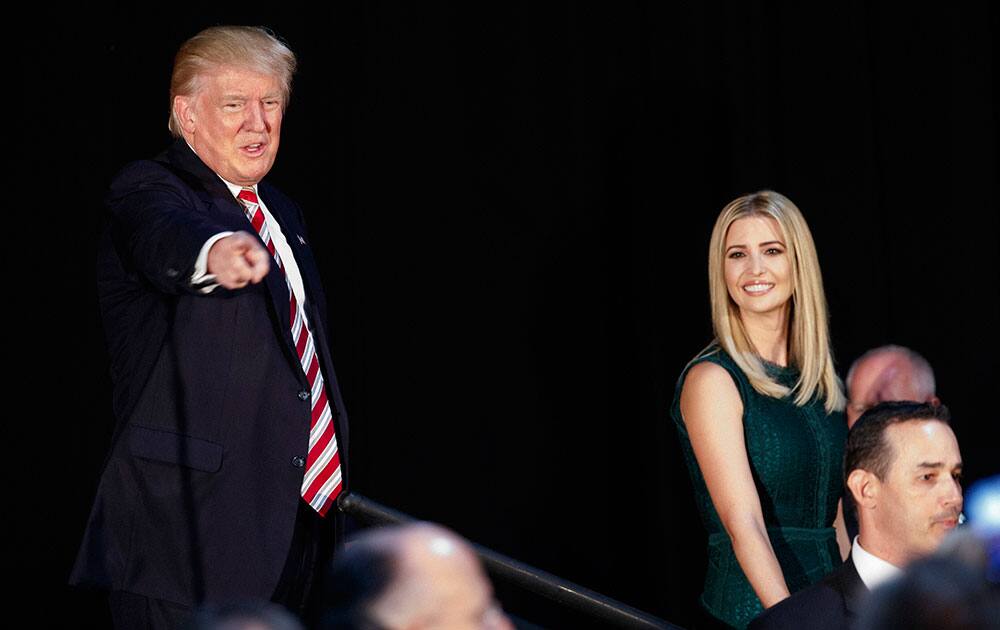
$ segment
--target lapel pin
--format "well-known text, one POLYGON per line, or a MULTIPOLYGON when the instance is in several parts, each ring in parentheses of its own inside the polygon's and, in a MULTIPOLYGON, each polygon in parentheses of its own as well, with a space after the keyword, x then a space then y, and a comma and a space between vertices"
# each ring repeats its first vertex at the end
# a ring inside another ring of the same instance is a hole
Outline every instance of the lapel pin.
POLYGON ((299 239, 300 244, 304 245, 306 244, 305 240, 301 235, 297 235, 298 241, 299 239))

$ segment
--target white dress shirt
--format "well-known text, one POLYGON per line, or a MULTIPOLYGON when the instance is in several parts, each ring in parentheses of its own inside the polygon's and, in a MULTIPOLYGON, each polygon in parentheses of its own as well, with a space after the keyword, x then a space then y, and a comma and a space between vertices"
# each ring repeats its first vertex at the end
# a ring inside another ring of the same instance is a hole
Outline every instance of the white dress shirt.
POLYGON ((868 552, 861 547, 858 536, 855 536, 852 547, 851 557, 859 576, 867 588, 871 590, 900 574, 902 569, 868 552))
MULTIPOLYGON (((258 198, 259 206, 264 215, 272 242, 282 262, 283 268, 293 292, 299 305, 305 306, 306 300, 302 278, 291 250, 278 222, 266 207, 265 201, 257 192, 257 186, 253 185, 253 189, 258 198)), ((209 293, 219 286, 214 280, 214 275, 207 273, 207 254, 215 242, 234 233, 230 231, 224 231, 216 234, 209 238, 200 250, 191 279, 193 285, 205 284, 199 290, 204 293, 209 293)), ((242 187, 220 178, 236 199, 242 187)), ((252 225, 248 223, 248 231, 253 231, 252 225)), ((272 258, 271 265, 275 264, 272 258)))

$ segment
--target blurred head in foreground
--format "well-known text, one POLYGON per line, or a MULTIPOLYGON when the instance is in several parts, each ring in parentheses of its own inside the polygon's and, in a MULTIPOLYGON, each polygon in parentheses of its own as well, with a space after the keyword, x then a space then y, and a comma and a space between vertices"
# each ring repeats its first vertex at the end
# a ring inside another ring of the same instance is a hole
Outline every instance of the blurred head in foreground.
POLYGON ((182 626, 182 630, 305 630, 297 618, 277 604, 266 602, 254 602, 216 606, 203 606, 194 613, 187 623, 182 626))
POLYGON ((886 630, 898 628, 913 630, 975 630, 1000 629, 1000 587, 987 579, 988 556, 986 542, 968 527, 949 536, 934 555, 915 561, 897 578, 874 590, 860 617, 858 627, 863 630, 886 630))
POLYGON ((372 630, 507 630, 513 627, 493 597, 493 589, 472 547, 463 539, 443 527, 427 522, 408 525, 387 527, 363 533, 336 555, 330 570, 322 630, 354 628, 372 630))

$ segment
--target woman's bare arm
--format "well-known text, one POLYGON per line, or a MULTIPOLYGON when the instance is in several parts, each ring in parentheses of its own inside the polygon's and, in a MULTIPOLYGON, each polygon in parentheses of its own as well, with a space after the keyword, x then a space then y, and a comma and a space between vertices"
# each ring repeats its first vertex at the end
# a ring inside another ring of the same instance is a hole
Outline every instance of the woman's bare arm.
POLYGON ((752 476, 744 442, 743 405, 734 381, 725 369, 713 363, 702 362, 689 369, 681 394, 681 412, 696 457, 714 506, 731 540, 737 560, 762 604, 766 609, 790 595, 765 527, 760 502, 752 476))
POLYGON ((844 515, 844 502, 842 498, 838 503, 838 508, 834 523, 834 527, 836 532, 836 538, 839 550, 842 560, 846 561, 851 549, 852 541, 850 541, 847 533, 844 515))

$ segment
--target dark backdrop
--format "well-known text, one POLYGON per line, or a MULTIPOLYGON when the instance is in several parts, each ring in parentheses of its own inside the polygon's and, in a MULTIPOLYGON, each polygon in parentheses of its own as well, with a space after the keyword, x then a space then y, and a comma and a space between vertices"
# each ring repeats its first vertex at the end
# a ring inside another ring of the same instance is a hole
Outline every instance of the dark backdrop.
MULTIPOLYGON (((117 168, 165 148, 169 67, 178 44, 205 26, 220 23, 267 24, 288 41, 301 61, 273 180, 304 205, 330 299, 335 360, 351 416, 354 489, 417 516, 445 523, 478 542, 679 623, 692 621, 704 565, 703 536, 667 410, 679 370, 710 338, 705 269, 708 234, 721 205, 739 194, 767 187, 786 193, 802 208, 816 237, 830 304, 832 332, 840 369, 869 347, 890 342, 909 345, 927 356, 939 372, 939 394, 952 408, 970 480, 998 471, 995 443, 1000 242, 996 201, 996 9, 981 1, 931 12, 844 2, 823 9, 755 2, 604 3, 596 9, 575 3, 500 3, 428 8, 425 3, 363 2, 304 9, 281 3, 264 6, 138 8, 126 6, 39 12, 22 24, 13 95, 21 115, 7 125, 22 142, 8 186, 8 307, 15 315, 8 328, 11 414, 4 428, 15 525, 13 570, 20 582, 57 604, 39 609, 46 617, 103 622, 101 601, 63 587, 92 498, 111 430, 109 385, 95 296, 93 265, 104 191, 117 168)), ((505 590, 505 603, 520 615, 558 627, 558 612, 505 590)))

